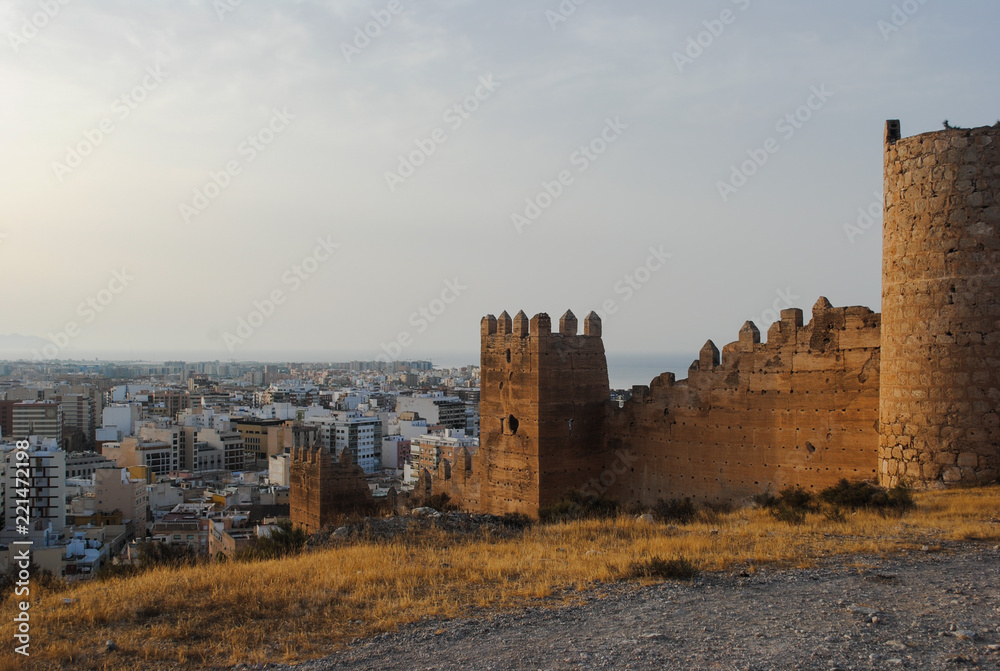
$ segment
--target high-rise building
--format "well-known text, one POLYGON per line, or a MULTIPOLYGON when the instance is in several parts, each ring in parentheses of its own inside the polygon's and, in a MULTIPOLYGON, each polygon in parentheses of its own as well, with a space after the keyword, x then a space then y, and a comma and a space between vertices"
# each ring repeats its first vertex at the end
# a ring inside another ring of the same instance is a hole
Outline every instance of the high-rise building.
POLYGON ((27 466, 28 478, 24 478, 24 462, 16 459, 15 450, 9 449, 3 454, 4 474, 4 496, 5 528, 18 529, 18 500, 25 498, 20 495, 25 493, 30 503, 28 519, 30 530, 45 530, 51 525, 52 532, 59 533, 65 528, 66 506, 66 453, 56 447, 54 441, 34 441, 28 452, 27 466), (23 488, 26 481, 29 486, 23 488))
POLYGON ((30 436, 48 437, 56 439, 61 446, 63 435, 63 414, 59 403, 55 402, 24 401, 14 404, 12 411, 13 428, 12 435, 13 440, 23 440, 30 436))
POLYGON ((352 461, 361 467, 365 473, 372 473, 382 470, 382 420, 377 417, 369 417, 360 412, 337 411, 328 416, 312 417, 305 421, 317 427, 319 444, 330 450, 335 459, 339 459, 344 449, 350 450, 352 461))
POLYGON ((422 418, 426 419, 429 425, 441 425, 447 428, 464 431, 467 427, 465 403, 459 398, 437 394, 439 395, 401 396, 397 399, 396 409, 397 413, 408 412, 418 413, 422 418))

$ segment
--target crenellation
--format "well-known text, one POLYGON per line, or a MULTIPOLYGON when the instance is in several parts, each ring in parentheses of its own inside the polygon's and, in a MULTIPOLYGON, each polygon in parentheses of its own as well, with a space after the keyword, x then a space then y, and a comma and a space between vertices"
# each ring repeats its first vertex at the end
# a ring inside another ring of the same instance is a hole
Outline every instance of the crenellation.
POLYGON ((584 335, 586 336, 599 338, 602 337, 602 322, 600 316, 591 310, 585 318, 584 323, 584 335))
POLYGON ((567 310, 560 319, 559 324, 559 332, 563 337, 576 336, 578 331, 578 324, 577 319, 571 310, 567 310))
POLYGON ((552 326, 550 316, 546 313, 538 313, 530 321, 530 334, 536 337, 544 337, 552 335, 552 326))
POLYGON ((817 298, 807 325, 800 308, 786 308, 768 330, 766 342, 754 322, 744 322, 737 340, 719 349, 709 339, 681 381, 668 372, 632 389, 632 397, 620 409, 610 404, 601 320, 593 311, 585 317, 582 336, 572 311, 564 312, 555 335, 547 314, 487 317, 482 327, 481 447, 475 456, 461 455, 462 467, 442 466, 432 487, 473 509, 496 513, 521 512, 534 515, 572 488, 628 503, 685 497, 714 502, 736 501, 793 484, 815 490, 845 478, 933 486, 992 483, 1000 471, 1000 274, 1000 128, 949 130, 902 139, 898 120, 886 123, 882 314, 863 306, 834 307, 826 297, 817 298))
POLYGON ((709 372, 720 366, 721 362, 719 349, 715 346, 712 340, 708 340, 699 352, 699 371, 705 372, 709 372))
POLYGON ((513 320, 512 329, 512 335, 517 338, 524 338, 528 337, 530 329, 529 328, 530 322, 528 317, 522 310, 517 313, 513 320))
POLYGON ((739 351, 743 353, 752 353, 757 345, 761 343, 760 332, 757 326, 751 321, 747 321, 740 330, 739 335, 739 351))
POLYGON ((496 318, 492 315, 488 315, 481 320, 481 335, 485 338, 497 335, 498 323, 496 318))
POLYGON ((513 333, 511 316, 504 310, 498 318, 498 335, 505 336, 513 333))

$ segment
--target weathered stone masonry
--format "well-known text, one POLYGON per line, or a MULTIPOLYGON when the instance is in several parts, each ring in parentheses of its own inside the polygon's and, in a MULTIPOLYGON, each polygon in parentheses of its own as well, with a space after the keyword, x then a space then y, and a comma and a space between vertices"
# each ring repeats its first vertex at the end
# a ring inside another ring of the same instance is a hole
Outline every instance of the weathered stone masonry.
POLYGON ((821 297, 804 326, 801 309, 784 310, 762 344, 756 325, 746 322, 737 340, 720 350, 709 340, 682 382, 669 373, 633 390, 633 399, 621 409, 610 407, 600 320, 592 312, 579 336, 575 317, 568 311, 553 334, 548 315, 484 318, 482 328, 481 447, 475 458, 466 458, 457 471, 445 464, 423 482, 424 492, 445 492, 468 508, 499 513, 517 511, 533 515, 571 489, 603 494, 627 503, 688 496, 705 501, 731 501, 790 485, 821 489, 841 479, 877 479, 888 486, 905 480, 917 486, 995 482, 1000 472, 1000 156, 1000 129, 948 130, 901 140, 898 121, 889 121, 886 128, 883 314, 861 307, 835 308, 821 297))
POLYGON ((334 523, 337 515, 368 511, 372 505, 373 499, 362 468, 353 462, 350 450, 344 448, 338 461, 333 461, 329 449, 317 442, 313 447, 296 447, 292 449, 290 468, 290 517, 294 525, 303 527, 310 534, 334 523))
POLYGON ((725 346, 721 354, 710 340, 689 371, 688 379, 676 382, 672 374, 663 374, 648 387, 635 388, 632 401, 610 416, 608 436, 609 450, 629 452, 635 461, 628 473, 616 479, 606 494, 620 500, 650 504, 661 498, 691 497, 714 502, 739 500, 764 491, 791 485, 822 488, 842 478, 871 479, 875 478, 879 386, 879 316, 864 307, 834 308, 822 297, 813 309, 812 321, 804 327, 802 310, 785 310, 769 331, 766 344, 760 342, 759 332, 752 322, 745 323, 737 341, 725 346))
POLYGON ((891 486, 901 480, 975 483, 996 481, 1000 465, 1000 308, 1000 128, 938 131, 900 140, 899 122, 889 122, 886 129, 883 264, 883 319, 881 393, 880 482, 891 486))

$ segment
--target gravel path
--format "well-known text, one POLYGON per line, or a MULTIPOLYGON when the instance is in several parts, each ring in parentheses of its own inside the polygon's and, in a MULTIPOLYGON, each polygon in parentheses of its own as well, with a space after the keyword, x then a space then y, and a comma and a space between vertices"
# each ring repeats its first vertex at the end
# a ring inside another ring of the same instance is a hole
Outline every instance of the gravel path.
POLYGON ((588 593, 585 604, 558 608, 537 608, 485 618, 425 622, 359 642, 334 656, 292 667, 269 667, 302 671, 334 669, 422 670, 427 669, 883 669, 1000 669, 1000 548, 965 545, 934 553, 916 553, 889 559, 865 557, 831 560, 818 568, 703 575, 693 583, 667 583, 646 587, 622 582, 588 593))

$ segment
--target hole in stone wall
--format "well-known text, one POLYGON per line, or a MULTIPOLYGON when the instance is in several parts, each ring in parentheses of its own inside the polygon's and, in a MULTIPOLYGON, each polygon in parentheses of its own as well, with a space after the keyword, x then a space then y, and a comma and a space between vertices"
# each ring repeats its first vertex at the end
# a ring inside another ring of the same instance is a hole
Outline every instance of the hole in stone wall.
POLYGON ((508 427, 509 425, 511 435, 516 435, 519 427, 519 421, 513 415, 509 415, 508 420, 508 427))
POLYGON ((506 351, 506 359, 507 363, 511 363, 511 351, 512 350, 508 349, 506 351))

